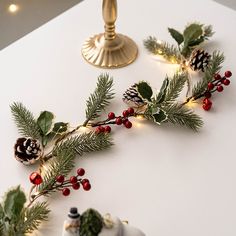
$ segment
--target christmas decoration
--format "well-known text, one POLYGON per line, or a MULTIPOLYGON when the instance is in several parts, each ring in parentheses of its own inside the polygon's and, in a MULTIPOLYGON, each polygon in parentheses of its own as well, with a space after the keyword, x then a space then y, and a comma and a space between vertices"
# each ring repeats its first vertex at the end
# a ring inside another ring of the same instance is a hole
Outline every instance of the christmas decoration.
POLYGON ((158 40, 154 37, 150 37, 144 40, 144 45, 149 52, 155 55, 159 55, 171 63, 180 65, 179 70, 186 73, 187 79, 188 91, 187 96, 191 88, 192 83, 190 74, 188 69, 192 69, 194 71, 200 71, 204 72, 208 67, 211 62, 209 54, 200 48, 199 48, 201 44, 213 36, 214 33, 211 25, 206 26, 202 24, 196 23, 192 23, 187 25, 182 33, 172 28, 168 28, 168 30, 171 35, 176 42, 177 46, 158 40))
POLYGON ((196 71, 200 71, 204 72, 204 70, 208 67, 210 59, 211 56, 206 52, 203 50, 197 50, 193 52, 190 59, 189 64, 192 70, 196 71))
POLYGON ((14 145, 15 153, 15 158, 20 162, 26 165, 34 164, 41 156, 42 154, 40 142, 38 140, 30 138, 19 138, 16 142, 15 147, 14 145))

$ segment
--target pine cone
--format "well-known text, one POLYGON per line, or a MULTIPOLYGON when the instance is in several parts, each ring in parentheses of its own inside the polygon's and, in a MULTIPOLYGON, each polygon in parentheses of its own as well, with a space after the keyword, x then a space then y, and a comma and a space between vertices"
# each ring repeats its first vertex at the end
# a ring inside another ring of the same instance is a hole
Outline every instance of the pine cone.
POLYGON ((145 103, 142 98, 139 95, 137 89, 137 84, 132 85, 129 89, 125 90, 127 91, 123 94, 123 101, 129 105, 131 107, 137 107, 135 108, 141 107, 145 105, 146 105, 146 101, 145 103))
POLYGON ((207 67, 208 67, 211 56, 206 52, 203 50, 197 50, 192 53, 189 64, 192 70, 196 71, 200 71, 204 72, 207 67))
POLYGON ((41 156, 42 154, 41 146, 39 141, 34 139, 28 138, 19 138, 16 142, 15 147, 14 145, 15 154, 15 158, 20 162, 26 165, 34 164, 41 156))

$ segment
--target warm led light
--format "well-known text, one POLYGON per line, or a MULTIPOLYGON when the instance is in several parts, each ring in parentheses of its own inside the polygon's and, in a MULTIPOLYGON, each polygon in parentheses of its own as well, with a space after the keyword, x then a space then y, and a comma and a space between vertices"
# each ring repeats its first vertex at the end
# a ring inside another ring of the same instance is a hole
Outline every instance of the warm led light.
POLYGON ((157 40, 158 45, 159 44, 162 44, 162 41, 161 40, 157 40))
POLYGON ((12 5, 9 5, 8 10, 12 13, 16 13, 14 12, 18 11, 19 8, 18 5, 14 4, 10 4, 12 5))
POLYGON ((140 120, 143 120, 144 119, 143 115, 137 115, 136 118, 140 120))
POLYGON ((158 54, 162 55, 163 53, 163 51, 159 49, 157 52, 158 52, 158 54))
POLYGON ((186 103, 186 105, 190 108, 194 108, 197 104, 198 103, 194 100, 191 100, 186 103))
POLYGON ((89 132, 90 131, 89 128, 88 128, 84 126, 82 126, 81 128, 80 126, 80 131, 83 132, 89 132))

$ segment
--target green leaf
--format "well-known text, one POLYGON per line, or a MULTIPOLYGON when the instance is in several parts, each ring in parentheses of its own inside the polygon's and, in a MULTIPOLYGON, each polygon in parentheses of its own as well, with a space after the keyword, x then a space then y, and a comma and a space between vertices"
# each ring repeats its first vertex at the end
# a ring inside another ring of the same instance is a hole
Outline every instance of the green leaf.
POLYGON ((162 103, 165 99, 166 94, 169 82, 169 80, 167 76, 166 79, 163 81, 162 86, 156 100, 157 105, 158 104, 162 103))
POLYGON ((48 111, 43 111, 40 115, 37 121, 38 124, 41 130, 43 135, 47 135, 50 131, 53 123, 53 119, 54 117, 53 113, 52 113, 48 111))
POLYGON ((141 83, 140 81, 137 85, 137 90, 139 94, 142 98, 147 100, 150 101, 151 101, 151 98, 153 94, 152 88, 149 86, 147 82, 143 81, 141 83))
POLYGON ((191 24, 185 28, 184 33, 183 32, 185 43, 187 44, 191 41, 192 41, 200 37, 201 35, 202 37, 203 32, 202 25, 194 23, 192 24, 191 24))
POLYGON ((164 111, 160 109, 158 113, 152 115, 153 119, 154 122, 160 125, 162 123, 168 119, 168 117, 165 111, 164 111))
POLYGON ((188 44, 189 47, 194 47, 199 45, 205 41, 203 40, 205 40, 203 36, 202 36, 197 39, 190 41, 188 44))
POLYGON ((4 211, 7 217, 14 220, 15 221, 17 221, 18 217, 19 217, 24 205, 26 201, 26 197, 24 192, 20 189, 20 186, 18 186, 18 187, 7 192, 3 207, 4 209, 4 211))
POLYGON ((69 123, 60 122, 56 122, 58 123, 55 123, 53 128, 52 133, 54 133, 54 135, 57 134, 61 134, 65 133, 68 129, 68 127, 69 123))
POLYGON ((178 31, 172 28, 168 28, 168 30, 171 35, 176 41, 178 44, 179 46, 182 42, 183 44, 184 39, 183 35, 178 31))

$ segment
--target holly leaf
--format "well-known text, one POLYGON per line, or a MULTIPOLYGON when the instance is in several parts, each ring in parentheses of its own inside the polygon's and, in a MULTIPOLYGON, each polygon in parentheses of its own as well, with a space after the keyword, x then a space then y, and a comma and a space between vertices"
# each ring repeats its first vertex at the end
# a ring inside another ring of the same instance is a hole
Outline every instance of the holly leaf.
POLYGON ((188 43, 199 38, 201 35, 202 37, 203 32, 202 25, 194 23, 186 27, 183 33, 185 44, 189 45, 188 44, 188 43))
POLYGON ((153 121, 159 125, 168 119, 167 113, 164 111, 160 109, 159 112, 152 115, 153 119, 153 121))
POLYGON ((16 222, 19 217, 24 205, 26 202, 26 198, 25 194, 20 188, 20 186, 18 186, 18 187, 7 192, 6 195, 3 207, 5 213, 8 218, 12 220, 12 219, 16 222))
POLYGON ((156 99, 156 103, 158 104, 162 103, 165 99, 167 91, 168 86, 169 84, 169 80, 167 76, 166 78, 163 82, 162 86, 158 95, 156 99))
POLYGON ((37 125, 38 124, 43 135, 47 135, 50 131, 53 123, 53 119, 54 117, 53 113, 52 113, 48 111, 43 111, 40 115, 37 121, 37 125))
POLYGON ((178 44, 179 46, 182 42, 183 44, 184 39, 183 35, 178 31, 172 28, 168 28, 168 30, 171 35, 175 40, 178 44))
POLYGON ((198 37, 200 38, 190 41, 188 45, 189 47, 193 47, 197 46, 202 43, 204 42, 204 37, 202 36, 198 37))
POLYGON ((56 122, 58 123, 55 123, 53 128, 52 133, 57 134, 61 134, 65 133, 68 129, 68 127, 69 123, 60 122, 56 122))
POLYGON ((139 94, 142 98, 147 100, 150 101, 151 101, 151 96, 152 98, 153 93, 152 89, 148 83, 144 81, 140 82, 137 85, 137 90, 139 94))

